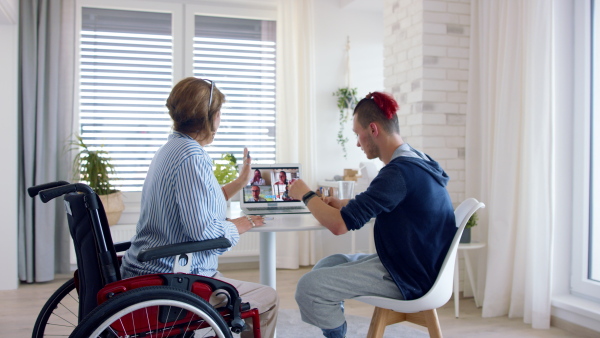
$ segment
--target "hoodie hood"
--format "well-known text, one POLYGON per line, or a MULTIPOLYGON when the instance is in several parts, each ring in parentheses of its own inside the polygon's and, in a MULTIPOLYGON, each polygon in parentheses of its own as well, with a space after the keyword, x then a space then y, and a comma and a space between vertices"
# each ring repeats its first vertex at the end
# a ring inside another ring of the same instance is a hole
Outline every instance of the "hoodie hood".
POLYGON ((438 163, 428 155, 416 150, 406 143, 403 143, 394 153, 391 162, 402 161, 411 163, 420 167, 428 173, 441 185, 445 187, 449 181, 449 177, 438 163))

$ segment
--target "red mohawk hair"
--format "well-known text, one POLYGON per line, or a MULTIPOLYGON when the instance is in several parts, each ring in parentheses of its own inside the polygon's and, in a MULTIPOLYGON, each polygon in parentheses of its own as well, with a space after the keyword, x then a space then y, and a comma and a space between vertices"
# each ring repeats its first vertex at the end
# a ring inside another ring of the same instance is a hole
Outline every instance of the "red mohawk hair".
POLYGON ((380 92, 372 92, 365 97, 368 99, 373 99, 374 103, 381 109, 385 116, 388 120, 393 118, 399 108, 399 107, 395 99, 390 95, 386 93, 380 92))

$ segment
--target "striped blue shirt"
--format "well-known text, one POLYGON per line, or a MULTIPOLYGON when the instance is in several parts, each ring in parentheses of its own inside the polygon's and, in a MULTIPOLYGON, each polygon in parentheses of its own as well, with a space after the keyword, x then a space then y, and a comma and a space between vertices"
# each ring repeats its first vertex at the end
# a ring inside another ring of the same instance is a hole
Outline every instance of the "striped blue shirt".
MULTIPOLYGON (((142 192, 140 216, 136 229, 136 234, 131 241, 131 246, 124 255, 121 270, 123 278, 154 273, 168 273, 173 271, 174 257, 164 258, 143 263, 136 260, 139 250, 172 244, 225 237, 229 239, 234 247, 239 239, 239 234, 235 225, 226 220, 226 200, 212 170, 212 160, 202 146, 188 135, 174 131, 166 142, 156 153, 150 165, 142 192)), ((193 254, 192 260, 191 273, 206 276, 212 276, 217 272, 218 256, 228 250, 216 249, 193 254)))

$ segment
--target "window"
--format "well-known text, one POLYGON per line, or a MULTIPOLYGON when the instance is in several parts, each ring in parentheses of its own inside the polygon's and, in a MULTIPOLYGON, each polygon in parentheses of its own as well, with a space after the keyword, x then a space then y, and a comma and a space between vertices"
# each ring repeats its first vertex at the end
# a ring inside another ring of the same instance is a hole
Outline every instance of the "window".
POLYGON ((594 1, 592 4, 592 38, 591 63, 592 69, 591 86, 592 90, 590 116, 590 160, 591 164, 590 173, 590 217, 589 228, 588 271, 587 275, 590 280, 596 282, 600 282, 600 103, 598 100, 600 97, 600 2, 594 1))
POLYGON ((574 64, 575 68, 574 87, 574 145, 573 186, 574 190, 573 209, 572 268, 570 285, 572 294, 595 301, 600 301, 600 163, 600 103, 597 99, 600 93, 600 9, 599 2, 591 0, 575 2, 575 15, 576 20, 575 33, 574 64))
POLYGON ((170 128, 170 118, 165 112, 165 102, 173 83, 173 44, 171 30, 171 15, 167 13, 159 13, 93 8, 83 8, 80 47, 80 133, 87 145, 95 147, 102 146, 108 151, 119 174, 119 179, 116 183, 121 190, 128 191, 140 189, 154 152, 164 143, 170 128))
POLYGON ((194 14, 193 25, 186 24, 184 16, 176 14, 202 7, 165 3, 162 10, 151 10, 143 3, 125 0, 121 5, 128 5, 127 10, 120 9, 116 3, 88 1, 80 8, 81 12, 79 94, 80 134, 92 150, 102 146, 114 161, 118 179, 112 182, 122 191, 140 191, 151 160, 156 150, 165 143, 172 124, 164 103, 175 81, 187 76, 194 76, 213 80, 226 96, 227 101, 222 110, 222 122, 214 142, 207 149, 212 159, 219 159, 224 152, 230 152, 240 158, 243 147, 247 146, 256 162, 271 163, 275 162, 275 21, 268 20, 194 14), (187 40, 185 36, 191 36, 192 46, 177 46, 187 40), (186 67, 186 60, 192 60, 192 67, 186 67), (140 10, 130 10, 136 3, 140 10), (182 51, 190 51, 191 57, 182 51), (165 10, 166 5, 174 10, 165 10))
POLYGON ((226 95, 227 101, 222 110, 222 121, 216 138, 209 151, 215 155, 227 152, 233 153, 240 159, 242 155, 241 151, 245 145, 252 150, 251 155, 256 162, 274 163, 275 157, 275 21, 267 21, 204 16, 197 15, 195 19, 194 52, 194 76, 214 80, 221 91, 226 95))

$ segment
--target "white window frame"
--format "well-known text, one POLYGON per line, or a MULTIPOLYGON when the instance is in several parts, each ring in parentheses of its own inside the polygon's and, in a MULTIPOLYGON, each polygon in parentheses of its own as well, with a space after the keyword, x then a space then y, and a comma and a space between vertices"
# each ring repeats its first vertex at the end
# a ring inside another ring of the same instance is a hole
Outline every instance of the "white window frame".
MULTIPOLYGON (((572 219, 573 229, 571 245, 572 259, 572 267, 570 284, 571 294, 589 300, 600 302, 600 283, 588 279, 589 254, 590 198, 590 153, 591 149, 590 120, 591 108, 590 101, 592 93, 590 80, 591 68, 591 9, 590 1, 576 1, 574 9, 574 23, 574 73, 573 96, 573 160, 573 215, 572 219)), ((596 87, 597 93, 600 83, 596 87)))
MULTIPOLYGON (((277 20, 277 10, 275 2, 243 2, 222 0, 218 5, 213 1, 197 1, 191 4, 175 1, 107 0, 76 0, 76 24, 77 30, 75 40, 78 51, 80 44, 80 33, 82 22, 82 7, 92 7, 112 9, 171 13, 172 17, 173 47, 173 60, 177 60, 173 65, 173 83, 187 76, 193 76, 193 58, 194 16, 199 15, 221 16, 235 18, 262 20, 277 20)), ((139 217, 141 205, 141 192, 123 192, 125 209, 118 224, 136 224, 139 217)), ((77 66, 74 73, 75 81, 75 92, 79 94, 79 86, 80 70, 77 66)), ((74 65, 79 65, 81 60, 77 51, 74 65)), ((79 96, 75 95, 74 107, 79 107, 79 96)), ((74 119, 79 120, 78 108, 74 119)))

